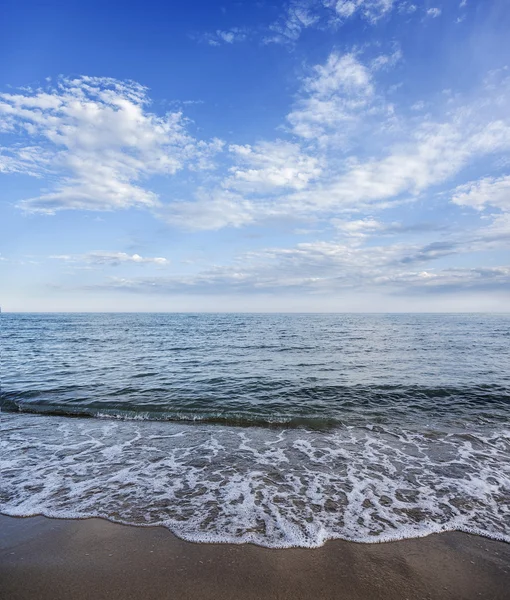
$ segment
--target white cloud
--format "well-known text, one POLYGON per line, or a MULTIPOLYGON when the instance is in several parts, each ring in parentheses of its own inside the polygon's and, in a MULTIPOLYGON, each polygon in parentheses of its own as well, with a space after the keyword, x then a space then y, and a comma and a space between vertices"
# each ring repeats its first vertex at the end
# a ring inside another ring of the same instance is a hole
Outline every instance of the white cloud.
POLYGON ((302 153, 301 149, 298 145, 279 140, 274 142, 260 142, 254 146, 246 145, 231 145, 228 150, 236 156, 238 164, 230 169, 231 176, 223 183, 226 187, 249 193, 259 193, 278 188, 304 189, 310 181, 318 177, 322 171, 318 159, 302 153))
POLYGON ((353 54, 341 55, 333 53, 324 64, 315 66, 311 76, 303 80, 303 97, 289 117, 297 127, 293 132, 303 134, 301 142, 265 141, 250 145, 230 145, 228 151, 234 162, 217 188, 199 190, 194 198, 172 204, 159 213, 167 222, 189 229, 216 229, 227 226, 237 227, 276 218, 308 219, 312 218, 334 218, 344 214, 378 211, 415 200, 437 186, 456 176, 471 163, 484 157, 510 150, 510 124, 505 116, 507 82, 503 80, 494 89, 494 82, 487 83, 486 94, 467 105, 457 98, 453 104, 448 97, 448 108, 443 121, 433 121, 429 116, 417 123, 415 118, 395 117, 398 126, 389 137, 381 123, 381 113, 373 110, 385 103, 374 100, 380 97, 372 71, 353 54), (336 143, 339 135, 360 135, 361 130, 367 134, 361 140, 367 156, 358 156, 351 151, 348 144, 342 147, 336 143), (331 120, 322 119, 323 113, 306 110, 312 100, 316 103, 328 102, 351 111, 347 119, 340 111, 333 111, 331 120), (377 135, 381 143, 373 143, 377 135))
POLYGON ((440 16, 442 11, 441 8, 435 7, 433 7, 426 10, 426 15, 432 18, 436 18, 440 16))
POLYGON ((56 255, 50 256, 50 258, 67 262, 78 263, 84 263, 94 265, 98 265, 117 266, 121 264, 154 264, 160 266, 166 266, 171 262, 167 259, 162 257, 143 257, 137 254, 130 254, 122 252, 90 252, 90 253, 78 255, 56 255))
POLYGON ((397 47, 391 54, 383 54, 376 57, 371 63, 371 70, 376 71, 382 69, 387 69, 396 65, 402 58, 402 54, 401 49, 397 47))
POLYGON ((219 30, 216 32, 218 37, 226 43, 231 44, 235 42, 243 41, 246 39, 246 35, 244 31, 238 28, 234 28, 227 31, 223 31, 219 30))
POLYGON ((414 111, 421 111, 426 107, 426 103, 423 101, 417 101, 409 108, 414 111))
POLYGON ((365 96, 373 94, 373 88, 371 80, 371 76, 367 68, 357 60, 354 54, 350 54, 340 55, 336 53, 331 53, 324 65, 317 65, 314 67, 315 75, 305 80, 304 87, 305 91, 323 98, 327 98, 340 92, 358 94, 365 96))
POLYGON ((57 211, 66 209, 87 210, 96 210, 100 211, 122 209, 132 206, 154 207, 158 205, 158 199, 157 195, 133 184, 129 181, 122 181, 116 172, 112 173, 107 167, 93 164, 94 170, 89 171, 81 180, 76 178, 64 179, 63 183, 59 184, 54 192, 44 193, 39 196, 23 200, 19 206, 28 212, 53 214, 57 211), (103 180, 102 171, 107 175, 103 180))
POLYGON ((187 230, 216 230, 227 226, 240 227, 254 222, 256 216, 260 216, 260 212, 256 212, 253 204, 238 193, 223 189, 215 189, 211 190, 199 189, 195 194, 194 200, 188 201, 175 201, 159 208, 157 214, 162 219, 168 223, 187 230))
POLYGON ((313 75, 304 80, 300 99, 296 107, 287 117, 293 133, 306 139, 324 139, 325 135, 340 126, 356 119, 360 113, 367 110, 371 103, 374 95, 374 88, 371 71, 359 61, 355 55, 351 53, 342 55, 332 52, 324 65, 316 65, 313 69, 313 75))
MULTIPOLYGON (((27 131, 33 126, 28 146, 12 145, 9 159, 30 163, 31 170, 39 174, 50 172, 54 187, 21 204, 28 210, 50 213, 65 208, 108 210, 141 205, 168 223, 186 229, 217 229, 228 226, 239 227, 278 218, 331 220, 352 213, 372 214, 385 208, 412 201, 457 175, 474 160, 510 150, 510 123, 508 119, 508 85, 504 72, 492 74, 485 84, 484 94, 466 104, 460 96, 451 95, 443 101, 445 106, 443 121, 404 116, 398 113, 388 116, 376 72, 401 58, 397 50, 395 59, 362 61, 359 53, 331 54, 323 64, 316 65, 301 83, 302 90, 288 118, 296 135, 292 142, 280 139, 243 145, 231 144, 221 171, 193 183, 193 187, 176 186, 169 201, 163 203, 147 181, 152 175, 170 175, 181 169, 209 169, 213 158, 224 146, 218 139, 208 143, 195 140, 186 131, 186 122, 179 112, 159 117, 147 111, 147 91, 139 85, 87 78, 65 80, 49 93, 36 92, 2 96, 0 108, 10 129, 27 131), (339 135, 348 143, 338 144, 339 135), (358 147, 350 143, 351 134, 358 147)), ((474 203, 475 194, 488 191, 479 189, 457 189, 455 202, 474 203)))
POLYGON ((510 266, 458 268, 449 267, 437 269, 433 266, 434 262, 449 255, 464 252, 463 248, 454 243, 439 242, 422 245, 395 244, 383 246, 360 246, 356 240, 352 243, 320 241, 299 244, 290 248, 270 248, 240 255, 229 265, 215 266, 196 274, 178 277, 113 279, 97 287, 116 289, 121 289, 144 293, 150 292, 160 294, 187 293, 209 294, 293 292, 298 291, 305 294, 329 294, 341 291, 372 291, 383 288, 406 293, 440 292, 446 289, 452 291, 464 289, 507 289, 510 285, 510 266))
POLYGON ((461 206, 468 206, 478 210, 482 210, 488 206, 499 208, 505 210, 510 211, 510 175, 498 178, 483 178, 477 181, 472 181, 457 187, 454 191, 452 198, 452 202, 461 206))
POLYGON ((506 212, 501 214, 493 215, 492 221, 489 226, 482 229, 480 234, 486 239, 510 239, 510 212, 506 212))
POLYGON ((427 291, 432 292, 441 292, 445 290, 453 292, 464 291, 472 289, 491 290, 500 289, 507 291, 510 285, 510 267, 506 266, 492 267, 454 268, 446 268, 441 270, 409 271, 379 278, 376 282, 382 285, 390 285, 406 289, 407 291, 422 294, 427 291))
POLYGON ((0 173, 17 173, 24 174, 35 177, 41 177, 49 172, 49 166, 51 162, 51 155, 39 147, 26 145, 22 147, 0 147, 0 173))
POLYGON ((249 33, 247 29, 238 27, 234 27, 227 30, 217 30, 213 33, 203 34, 205 35, 196 36, 198 40, 203 41, 212 46, 219 46, 225 44, 232 44, 245 41, 249 38, 249 33))
POLYGON ((274 23, 269 28, 269 34, 264 37, 263 42, 267 44, 274 43, 288 43, 296 41, 301 35, 302 30, 315 25, 320 19, 320 15, 316 13, 310 0, 296 0, 288 4, 282 16, 274 23))
POLYGON ((408 141, 394 146, 385 158, 361 161, 354 158, 347 161, 343 172, 330 176, 329 180, 295 193, 286 200, 295 211, 300 208, 320 210, 345 209, 364 209, 375 203, 383 206, 386 201, 407 195, 416 196, 433 186, 444 182, 458 173, 472 161, 491 154, 510 150, 510 125, 498 119, 491 121, 477 121, 475 111, 463 109, 448 122, 442 123, 427 122, 412 133, 408 141))
POLYGON ((335 0, 331 1, 325 1, 324 4, 333 8, 341 19, 346 19, 354 16, 358 13, 363 18, 373 23, 377 21, 392 10, 395 4, 394 0, 335 0))
POLYGON ((344 0, 339 0, 336 4, 335 8, 337 13, 342 17, 351 17, 356 11, 358 7, 361 3, 360 1, 344 0))
MULTIPOLYGON (((299 39, 303 31, 313 27, 323 29, 334 29, 350 18, 358 17, 373 24, 392 11, 397 4, 395 0, 292 0, 286 4, 279 18, 266 29, 263 29, 262 44, 279 44, 292 45, 299 39)), ((217 31, 213 34, 198 37, 213 45, 219 45, 223 42, 231 43, 235 41, 243 41, 248 35, 246 28, 224 32, 217 31), (238 31, 241 35, 231 35, 232 31, 238 31), (226 39, 220 34, 226 34, 226 39)))
POLYGON ((343 234, 349 237, 358 238, 362 239, 369 235, 383 231, 388 226, 373 218, 369 217, 364 219, 351 220, 337 219, 332 219, 332 224, 343 234))
POLYGON ((17 136, 18 142, 10 147, 11 156, 2 169, 32 175, 50 172, 56 182, 53 189, 43 192, 40 196, 24 200, 21 205, 26 211, 51 213, 64 209, 108 210, 133 206, 153 207, 159 205, 156 194, 140 185, 141 181, 155 175, 173 175, 186 166, 197 168, 209 168, 211 155, 221 149, 221 142, 214 140, 210 143, 196 141, 186 132, 186 121, 180 112, 168 113, 162 117, 148 111, 149 100, 146 88, 134 82, 121 82, 110 78, 82 77, 73 79, 60 79, 57 86, 47 91, 37 90, 14 94, 0 94, 0 113, 5 131, 17 136), (32 144, 25 144, 28 136, 32 144))

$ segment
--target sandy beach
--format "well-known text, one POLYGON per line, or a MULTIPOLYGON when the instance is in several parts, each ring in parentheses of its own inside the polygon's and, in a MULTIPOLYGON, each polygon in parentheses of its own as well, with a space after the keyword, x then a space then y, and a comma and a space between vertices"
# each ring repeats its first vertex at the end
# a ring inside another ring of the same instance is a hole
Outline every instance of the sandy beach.
POLYGON ((1 600, 140 599, 259 599, 398 599, 466 599, 507 600, 510 588, 510 544, 455 532, 384 544, 360 544, 332 540, 319 549, 267 549, 252 545, 194 544, 179 539, 166 529, 157 527, 143 528, 118 525, 99 519, 77 520, 59 520, 42 517, 18 518, 0 516, 0 596, 1 600))

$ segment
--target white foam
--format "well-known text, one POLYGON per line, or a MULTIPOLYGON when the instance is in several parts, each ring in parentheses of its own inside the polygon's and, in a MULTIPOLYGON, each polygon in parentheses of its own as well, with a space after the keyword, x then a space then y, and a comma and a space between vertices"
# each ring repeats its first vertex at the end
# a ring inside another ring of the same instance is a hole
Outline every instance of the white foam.
POLYGON ((298 430, 244 429, 205 425, 127 421, 75 420, 51 416, 0 414, 2 488, 0 498, 0 511, 13 516, 44 515, 63 518, 103 517, 113 521, 143 526, 164 525, 186 540, 201 542, 253 543, 270 547, 315 547, 334 537, 361 542, 382 542, 456 529, 510 542, 510 431, 484 422, 468 432, 375 427, 346 427, 328 432, 298 430))

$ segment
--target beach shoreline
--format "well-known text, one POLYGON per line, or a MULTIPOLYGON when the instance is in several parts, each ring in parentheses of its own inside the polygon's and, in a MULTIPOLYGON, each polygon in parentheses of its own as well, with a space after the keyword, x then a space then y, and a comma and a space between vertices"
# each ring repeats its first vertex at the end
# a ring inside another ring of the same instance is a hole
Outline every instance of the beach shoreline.
POLYGON ((163 527, 138 527, 115 524, 103 519, 50 519, 42 516, 22 518, 0 515, 0 598, 7 600, 132 599, 253 599, 257 598, 298 599, 312 598, 356 600, 365 598, 387 600, 408 599, 477 599, 506 600, 510 586, 510 544, 460 532, 450 532, 394 542, 367 544, 333 540, 316 549, 270 549, 248 544, 241 545, 192 543, 180 539, 163 527))

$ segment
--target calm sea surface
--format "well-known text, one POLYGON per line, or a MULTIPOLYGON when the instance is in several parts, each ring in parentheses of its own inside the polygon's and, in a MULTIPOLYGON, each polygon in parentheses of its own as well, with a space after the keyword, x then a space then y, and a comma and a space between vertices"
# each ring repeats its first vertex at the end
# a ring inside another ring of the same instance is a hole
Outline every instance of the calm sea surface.
POLYGON ((1 314, 0 319, 1 366, 0 427, 0 512, 12 515, 42 514, 59 517, 101 516, 116 521, 141 525, 164 525, 183 538, 196 541, 250 542, 271 547, 318 546, 331 537, 367 542, 418 536, 458 528, 510 542, 510 315, 346 315, 40 314, 1 314))

